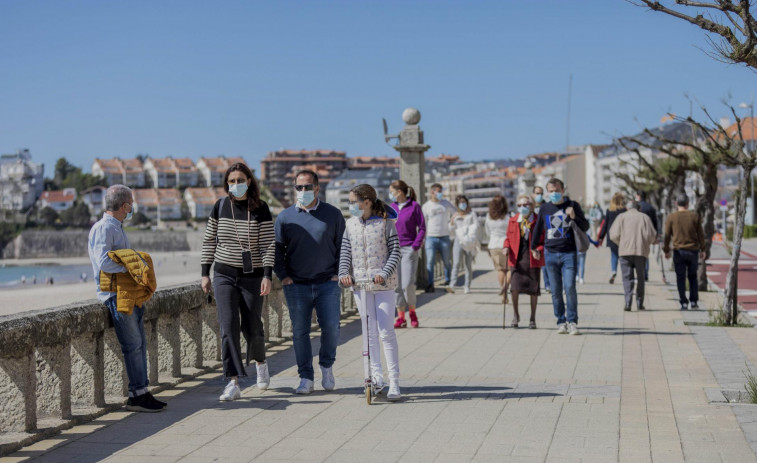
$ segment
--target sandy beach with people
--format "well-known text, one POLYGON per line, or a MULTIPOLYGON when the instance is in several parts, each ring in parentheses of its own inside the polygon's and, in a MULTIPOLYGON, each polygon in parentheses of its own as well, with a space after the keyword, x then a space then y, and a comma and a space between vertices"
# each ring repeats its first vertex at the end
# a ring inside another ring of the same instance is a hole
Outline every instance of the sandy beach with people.
MULTIPOLYGON (((48 286, 39 283, 35 285, 27 284, 23 286, 0 290, 0 316, 26 311, 55 307, 83 301, 96 299, 96 290, 94 281, 90 280, 84 283, 63 284, 48 286)), ((152 253, 152 257, 159 288, 195 282, 199 285, 200 279, 200 252, 188 252, 152 253)), ((89 257, 71 258, 10 259, 0 260, 0 264, 19 266, 26 265, 63 265, 90 264, 89 257)))

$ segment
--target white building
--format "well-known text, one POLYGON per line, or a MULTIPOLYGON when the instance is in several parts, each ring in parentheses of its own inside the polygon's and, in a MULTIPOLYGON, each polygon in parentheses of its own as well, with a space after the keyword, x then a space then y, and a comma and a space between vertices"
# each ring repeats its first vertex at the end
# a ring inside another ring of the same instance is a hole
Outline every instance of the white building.
POLYGON ((92 175, 104 178, 104 182, 109 186, 115 184, 122 184, 134 188, 141 188, 146 185, 144 167, 139 158, 125 159, 116 157, 112 159, 102 159, 96 158, 91 169, 92 175))
POLYGON ((162 220, 177 220, 181 219, 181 210, 182 198, 178 189, 168 188, 164 189, 133 189, 134 199, 133 207, 135 212, 140 212, 151 220, 161 221, 162 220))
POLYGON ((44 188, 44 164, 32 162, 30 153, 28 149, 23 149, 14 154, 3 154, 0 158, 0 209, 20 211, 25 211, 34 204, 44 188))
POLYGON ((360 184, 370 184, 375 188, 379 199, 389 203, 388 197, 390 184, 395 180, 399 179, 399 168, 385 167, 380 168, 366 169, 349 169, 342 171, 342 173, 331 179, 326 189, 325 198, 326 202, 342 210, 345 215, 349 215, 349 193, 352 188, 360 184))
POLYGON ((95 220, 99 220, 105 210, 105 195, 107 188, 103 186, 95 186, 79 193, 84 204, 88 206, 91 215, 95 220))
POLYGON ((41 210, 47 207, 51 208, 57 212, 63 211, 72 208, 77 197, 77 191, 73 188, 67 188, 62 190, 44 191, 42 192, 38 201, 39 205, 38 209, 41 210))
POLYGON ((240 157, 235 157, 227 158, 223 155, 218 157, 212 158, 201 157, 196 165, 199 177, 204 181, 203 185, 209 187, 223 187, 223 179, 226 171, 232 164, 239 163, 245 163, 244 159, 240 157))
POLYGON ((227 196, 223 188, 214 188, 206 187, 204 188, 187 188, 184 193, 184 199, 188 206, 192 218, 208 218, 216 202, 221 198, 227 196))
POLYGON ((148 158, 145 160, 144 167, 145 174, 151 186, 158 188, 193 187, 200 186, 200 175, 198 169, 190 158, 176 158, 169 157, 165 158, 148 158))

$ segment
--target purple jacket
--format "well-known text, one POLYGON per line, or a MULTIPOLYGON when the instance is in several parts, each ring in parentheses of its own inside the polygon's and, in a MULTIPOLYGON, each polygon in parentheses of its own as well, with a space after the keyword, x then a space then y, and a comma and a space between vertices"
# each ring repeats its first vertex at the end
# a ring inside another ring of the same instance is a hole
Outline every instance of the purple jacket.
POLYGON ((398 203, 396 201, 390 206, 397 211, 399 216, 396 222, 396 226, 399 242, 401 247, 411 246, 416 251, 422 247, 426 231, 425 221, 421 207, 416 201, 410 200, 411 202, 400 210, 398 203))

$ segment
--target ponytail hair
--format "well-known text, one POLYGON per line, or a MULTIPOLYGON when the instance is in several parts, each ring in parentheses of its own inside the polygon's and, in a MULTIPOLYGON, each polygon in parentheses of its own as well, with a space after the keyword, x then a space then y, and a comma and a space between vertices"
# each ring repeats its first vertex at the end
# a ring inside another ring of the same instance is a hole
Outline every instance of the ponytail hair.
POLYGON ((417 197, 414 189, 402 180, 396 180, 389 185, 395 189, 401 191, 407 198, 417 202, 417 197))
POLYGON ((359 201, 369 200, 371 203, 371 214, 386 219, 388 216, 384 202, 378 199, 376 191, 370 184, 359 184, 351 189, 350 192, 354 194, 359 201))

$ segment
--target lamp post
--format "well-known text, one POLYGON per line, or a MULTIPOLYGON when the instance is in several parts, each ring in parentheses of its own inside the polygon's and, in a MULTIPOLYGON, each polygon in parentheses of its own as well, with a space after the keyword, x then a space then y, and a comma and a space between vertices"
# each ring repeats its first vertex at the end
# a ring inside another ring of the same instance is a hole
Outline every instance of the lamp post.
MULTIPOLYGON (((753 173, 750 171, 750 194, 747 200, 747 209, 745 217, 745 223, 750 226, 754 225, 754 182, 753 173)), ((745 109, 750 108, 750 120, 749 125, 750 129, 748 138, 748 142, 754 143, 756 142, 754 134, 754 101, 753 94, 749 104, 743 102, 739 104, 739 108, 745 109)))

